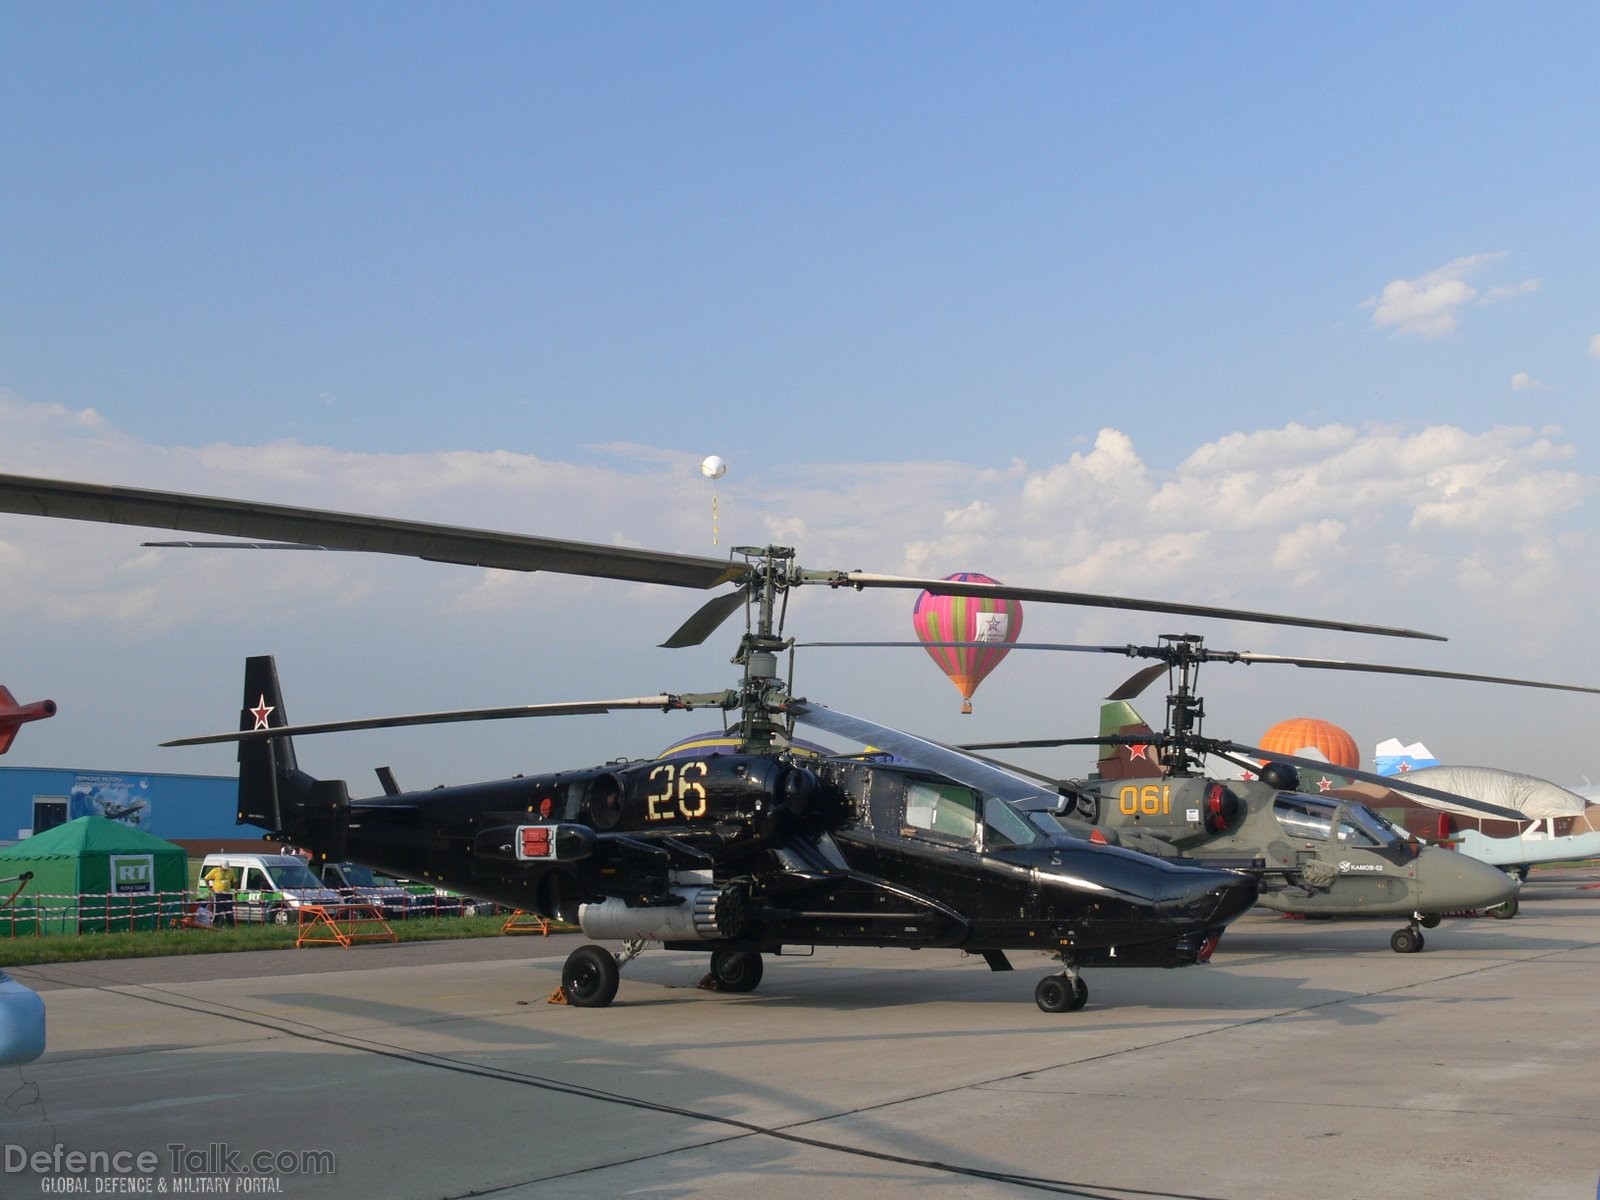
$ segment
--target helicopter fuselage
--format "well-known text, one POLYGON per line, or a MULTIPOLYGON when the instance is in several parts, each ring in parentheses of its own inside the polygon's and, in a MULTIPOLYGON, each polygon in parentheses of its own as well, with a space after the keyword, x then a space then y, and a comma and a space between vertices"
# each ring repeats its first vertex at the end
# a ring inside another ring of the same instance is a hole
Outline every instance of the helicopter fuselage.
POLYGON ((1167 776, 1092 782, 1086 789, 1098 799, 1096 819, 1110 829, 1138 832, 1166 844, 1177 856, 1196 861, 1252 862, 1262 875, 1261 905, 1282 912, 1307 915, 1411 917, 1490 908, 1512 899, 1517 888, 1502 872, 1440 847, 1424 846, 1363 805, 1330 797, 1280 789, 1259 781, 1167 776))
POLYGON ((1067 956, 1081 964, 1180 966, 1202 960, 1224 926, 1255 900, 1256 882, 1238 874, 1178 865, 1041 831, 1004 803, 966 786, 902 765, 852 759, 800 761, 763 755, 715 754, 697 758, 617 763, 597 768, 363 799, 341 799, 324 784, 320 812, 314 785, 304 781, 307 807, 270 823, 318 856, 338 857, 578 924, 596 938, 655 939, 671 948, 775 952, 787 945, 943 946, 979 952, 1020 948, 1067 956))

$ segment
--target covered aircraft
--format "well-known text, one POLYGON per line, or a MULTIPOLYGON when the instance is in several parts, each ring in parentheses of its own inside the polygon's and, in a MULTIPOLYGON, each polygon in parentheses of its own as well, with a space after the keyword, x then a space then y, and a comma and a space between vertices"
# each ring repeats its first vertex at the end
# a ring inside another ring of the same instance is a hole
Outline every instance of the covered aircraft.
POLYGON ((1467 808, 1409 795, 1368 783, 1350 782, 1336 791, 1378 809, 1417 837, 1454 846, 1461 852, 1504 869, 1522 878, 1533 864, 1600 857, 1600 806, 1558 784, 1523 773, 1480 766, 1430 765, 1439 761, 1419 742, 1404 747, 1394 738, 1378 745, 1374 755, 1379 773, 1401 775, 1409 782, 1520 812, 1527 819, 1514 822, 1486 817, 1467 808))

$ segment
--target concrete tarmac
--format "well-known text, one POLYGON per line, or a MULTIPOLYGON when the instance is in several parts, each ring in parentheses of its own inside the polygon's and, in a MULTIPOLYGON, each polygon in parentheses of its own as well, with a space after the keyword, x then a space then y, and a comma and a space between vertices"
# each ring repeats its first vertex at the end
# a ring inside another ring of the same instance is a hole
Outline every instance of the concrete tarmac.
POLYGON ((832 1196, 1185 1198, 1335 1200, 1366 1194, 1409 1200, 1593 1200, 1600 1192, 1600 886, 1600 871, 1535 873, 1515 920, 1447 919, 1412 956, 1388 950, 1393 923, 1306 922, 1254 912, 1233 926, 1210 966, 1180 970, 1088 970, 1089 1005, 1078 1014, 1046 1015, 1031 1000, 1048 959, 1017 954, 1010 974, 953 952, 834 950, 770 959, 761 988, 745 996, 698 990, 706 956, 651 951, 626 966, 617 1002, 595 1011, 546 1004, 575 935, 58 965, 10 971, 46 996, 50 1047, 39 1062, 0 1071, 0 1198, 66 1194, 264 1194, 311 1198, 620 1197, 788 1200, 832 1196))

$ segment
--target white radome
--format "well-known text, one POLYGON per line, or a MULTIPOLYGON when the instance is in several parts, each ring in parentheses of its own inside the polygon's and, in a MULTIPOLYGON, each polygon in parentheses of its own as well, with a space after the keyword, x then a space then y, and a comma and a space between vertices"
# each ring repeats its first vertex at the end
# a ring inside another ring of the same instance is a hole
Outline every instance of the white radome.
POLYGON ((708 479, 719 479, 726 473, 727 465, 723 458, 716 455, 712 455, 705 458, 700 465, 701 473, 708 479))

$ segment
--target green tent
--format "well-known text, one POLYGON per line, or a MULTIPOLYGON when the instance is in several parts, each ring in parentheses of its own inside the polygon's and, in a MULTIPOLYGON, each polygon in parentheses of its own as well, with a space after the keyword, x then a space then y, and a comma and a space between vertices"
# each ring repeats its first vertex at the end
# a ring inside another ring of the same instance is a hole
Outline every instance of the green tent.
MULTIPOLYGON (((181 847, 117 821, 93 815, 73 820, 0 850, 0 879, 33 873, 12 905, 0 909, 0 935, 145 929, 167 926, 182 911, 188 879, 187 854, 181 847)), ((0 884, 0 904, 18 886, 13 884, 0 884)))

